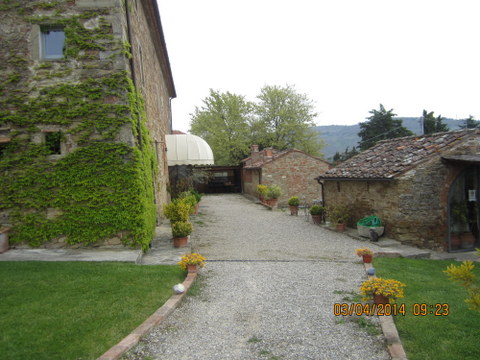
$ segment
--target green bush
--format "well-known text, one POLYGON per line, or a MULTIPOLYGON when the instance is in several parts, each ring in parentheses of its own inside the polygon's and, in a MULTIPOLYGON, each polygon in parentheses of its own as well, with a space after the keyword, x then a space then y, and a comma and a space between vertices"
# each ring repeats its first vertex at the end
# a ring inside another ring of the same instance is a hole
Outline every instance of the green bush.
POLYGON ((331 223, 336 224, 344 224, 349 220, 351 215, 350 213, 350 209, 349 207, 345 205, 338 204, 336 205, 331 205, 326 208, 326 211, 327 217, 331 223))
POLYGON ((268 189, 268 186, 262 184, 258 184, 260 185, 257 185, 257 191, 261 197, 262 196, 265 197, 267 193, 268 189))
POLYGON ((272 185, 268 187, 266 196, 267 196, 268 199, 275 199, 279 198, 282 194, 282 191, 280 187, 276 185, 272 185))
POLYGON ((299 198, 296 196, 291 197, 288 201, 288 205, 293 206, 299 206, 300 202, 299 198))
POLYGON ((325 208, 322 206, 318 205, 314 205, 309 208, 310 215, 321 215, 325 212, 325 208))
POLYGON ((172 236, 175 237, 185 237, 191 234, 193 230, 193 227, 191 223, 186 221, 180 221, 172 223, 172 236))
POLYGON ((174 201, 164 206, 164 214, 167 219, 169 219, 172 224, 176 222, 184 222, 188 221, 190 209, 190 205, 189 205, 182 201, 174 201))

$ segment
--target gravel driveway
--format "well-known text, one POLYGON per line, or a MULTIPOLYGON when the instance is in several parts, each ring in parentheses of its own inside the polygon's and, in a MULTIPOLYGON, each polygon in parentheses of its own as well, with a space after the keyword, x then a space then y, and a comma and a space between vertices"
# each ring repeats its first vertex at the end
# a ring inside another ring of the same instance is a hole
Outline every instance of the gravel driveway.
MULTIPOLYGON (((194 220, 195 231, 192 241, 195 250, 206 256, 208 263, 197 280, 201 290, 198 295, 188 296, 177 310, 124 357, 130 359, 194 360, 245 359, 390 359, 376 318, 363 318, 337 317, 333 315, 333 303, 343 303, 345 297, 352 297, 366 276, 363 267, 353 250, 366 244, 307 222, 303 216, 293 217, 286 211, 271 211, 238 195, 209 195, 202 199, 200 213, 194 220)), ((367 244, 374 250, 376 245, 367 244)))

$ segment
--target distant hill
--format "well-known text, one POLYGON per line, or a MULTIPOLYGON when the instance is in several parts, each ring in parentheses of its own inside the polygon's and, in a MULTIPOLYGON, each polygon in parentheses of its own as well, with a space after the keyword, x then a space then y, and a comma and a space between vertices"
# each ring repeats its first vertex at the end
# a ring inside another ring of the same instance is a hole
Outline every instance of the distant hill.
MULTIPOLYGON (((353 125, 336 125, 318 126, 314 129, 320 133, 320 138, 324 141, 326 145, 322 150, 327 160, 331 160, 337 151, 343 153, 347 147, 350 149, 354 146, 358 147, 358 143, 360 139, 358 135, 360 128, 359 124, 353 125)), ((421 132, 420 118, 406 117, 404 118, 400 118, 403 122, 403 126, 410 130, 416 134, 420 134, 421 132)), ((442 121, 448 126, 450 130, 455 130, 459 129, 459 125, 463 124, 463 120, 445 119, 442 121)))

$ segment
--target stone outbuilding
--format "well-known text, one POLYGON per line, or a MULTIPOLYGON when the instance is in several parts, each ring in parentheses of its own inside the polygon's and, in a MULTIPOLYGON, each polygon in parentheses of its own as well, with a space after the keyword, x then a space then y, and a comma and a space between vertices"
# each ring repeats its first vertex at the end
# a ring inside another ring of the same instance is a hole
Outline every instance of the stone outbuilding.
POLYGON ((349 206, 353 215, 350 226, 355 226, 356 221, 368 215, 377 215, 384 222, 386 236, 417 247, 453 251, 472 250, 479 244, 480 145, 480 129, 468 129, 466 130, 400 138, 379 142, 374 146, 316 177, 324 185, 325 204, 340 204, 349 206))
POLYGON ((86 0, 62 1, 16 0, 1 3, 0 48, 0 227, 9 227, 11 244, 23 243, 33 246, 69 246, 117 244, 147 248, 154 235, 156 223, 162 219, 162 205, 169 201, 168 184, 168 168, 164 135, 171 133, 171 101, 176 95, 167 51, 156 0, 86 0))
POLYGON ((277 185, 282 189, 283 193, 278 202, 278 206, 287 206, 288 199, 293 196, 297 196, 302 199, 304 199, 310 204, 315 200, 322 200, 321 188, 319 183, 314 179, 315 175, 331 168, 331 164, 323 159, 312 156, 300 150, 292 149, 281 151, 271 148, 267 148, 260 151, 258 145, 252 145, 250 157, 242 160, 242 192, 250 196, 258 197, 257 188, 257 184, 272 185, 277 185))

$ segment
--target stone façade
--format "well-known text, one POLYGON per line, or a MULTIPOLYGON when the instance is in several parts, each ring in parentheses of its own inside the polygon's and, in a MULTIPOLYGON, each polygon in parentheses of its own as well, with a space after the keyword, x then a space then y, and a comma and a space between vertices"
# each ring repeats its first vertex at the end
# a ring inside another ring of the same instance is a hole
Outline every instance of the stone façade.
POLYGON ((461 132, 451 132, 456 137, 452 141, 442 144, 446 137, 443 133, 423 137, 419 136, 385 141, 377 147, 360 154, 343 164, 340 169, 334 169, 318 176, 324 184, 325 204, 339 203, 348 205, 352 211, 350 226, 356 227, 356 221, 366 216, 374 214, 381 218, 384 223, 386 236, 396 239, 408 245, 439 250, 445 249, 449 237, 448 212, 449 189, 458 175, 473 163, 467 163, 446 161, 445 157, 457 155, 480 155, 480 135, 478 130, 465 130, 461 132), (430 143, 414 148, 408 148, 409 144, 419 143, 423 138, 430 139, 438 145, 434 148, 430 143), (375 157, 380 159, 374 170, 370 171, 369 159, 375 157), (408 166, 402 167, 403 161, 407 157, 414 159, 408 162, 408 166), (388 149, 392 149, 397 155, 388 156, 388 149), (394 168, 401 169, 396 173, 392 172, 394 168), (400 151, 405 151, 405 155, 398 155, 400 151))
POLYGON ((168 170, 165 151, 165 134, 171 132, 171 101, 176 95, 156 2, 152 0, 133 1, 107 0, 18 1, 1 3, 0 47, 0 170, 2 177, 0 195, 0 225, 12 227, 11 241, 36 246, 52 244, 59 246, 121 243, 125 245, 147 247, 156 222, 160 220, 163 205, 168 199, 168 170), (39 36, 44 26, 61 26, 66 36, 63 59, 47 60, 41 58, 39 36), (45 147, 46 139, 51 132, 61 133, 60 153, 50 154, 45 147))

